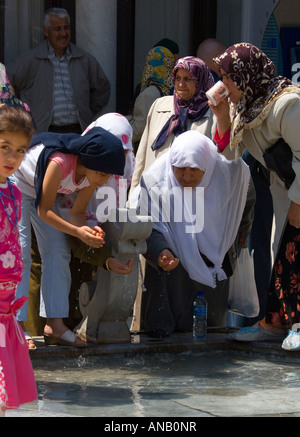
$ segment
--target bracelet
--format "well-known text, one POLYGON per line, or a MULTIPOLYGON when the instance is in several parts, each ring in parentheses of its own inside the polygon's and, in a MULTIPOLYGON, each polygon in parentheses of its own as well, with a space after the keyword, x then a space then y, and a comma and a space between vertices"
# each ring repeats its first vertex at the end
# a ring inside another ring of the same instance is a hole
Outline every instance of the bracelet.
POLYGON ((105 262, 105 266, 107 270, 107 271, 111 271, 111 269, 109 267, 108 262, 109 258, 107 258, 105 262))

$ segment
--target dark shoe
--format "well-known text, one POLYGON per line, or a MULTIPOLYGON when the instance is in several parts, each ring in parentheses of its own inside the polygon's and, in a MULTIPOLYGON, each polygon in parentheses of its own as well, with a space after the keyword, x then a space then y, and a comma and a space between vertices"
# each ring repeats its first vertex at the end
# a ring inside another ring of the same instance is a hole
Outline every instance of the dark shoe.
POLYGON ((169 335, 164 329, 158 328, 153 330, 152 330, 148 332, 147 333, 148 336, 154 338, 164 338, 169 336, 169 335))

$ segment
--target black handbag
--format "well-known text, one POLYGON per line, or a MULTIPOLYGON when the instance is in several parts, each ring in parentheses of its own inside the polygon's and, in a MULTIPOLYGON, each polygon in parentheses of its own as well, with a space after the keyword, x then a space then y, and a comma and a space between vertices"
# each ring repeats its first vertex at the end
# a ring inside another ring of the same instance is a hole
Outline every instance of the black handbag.
POLYGON ((295 177, 295 173, 292 167, 292 161, 293 155, 291 149, 287 143, 281 138, 272 145, 272 146, 265 150, 263 157, 267 166, 269 170, 273 170, 285 184, 286 189, 289 189, 295 177))

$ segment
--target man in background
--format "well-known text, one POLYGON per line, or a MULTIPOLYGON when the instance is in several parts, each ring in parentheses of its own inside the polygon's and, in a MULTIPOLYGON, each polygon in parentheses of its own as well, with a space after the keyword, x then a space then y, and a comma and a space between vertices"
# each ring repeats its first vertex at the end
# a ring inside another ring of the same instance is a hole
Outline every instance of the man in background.
POLYGON ((52 8, 45 12, 43 29, 45 40, 39 46, 21 55, 14 61, 7 65, 7 74, 16 92, 22 101, 28 104, 32 113, 37 133, 48 131, 63 133, 71 132, 80 133, 97 117, 102 109, 108 102, 110 94, 110 83, 98 62, 93 56, 79 48, 71 42, 70 16, 66 10, 61 8, 52 8))

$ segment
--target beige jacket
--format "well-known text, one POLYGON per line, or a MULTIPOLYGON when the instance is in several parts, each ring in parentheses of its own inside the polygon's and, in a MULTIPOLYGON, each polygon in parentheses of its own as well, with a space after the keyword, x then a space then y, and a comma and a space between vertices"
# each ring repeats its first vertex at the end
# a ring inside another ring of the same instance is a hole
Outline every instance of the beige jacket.
MULTIPOLYGON (((157 158, 168 150, 172 144, 175 138, 173 134, 170 135, 163 146, 157 150, 153 151, 151 147, 163 127, 168 120, 174 113, 174 96, 167 96, 157 99, 152 105, 148 114, 146 126, 140 142, 136 157, 135 169, 133 175, 130 192, 139 184, 142 174, 157 158)), ((205 115, 201 119, 193 123, 189 122, 188 129, 196 130, 213 139, 216 128, 216 121, 210 108, 205 115)))
POLYGON ((143 133, 146 124, 147 116, 151 106, 155 100, 161 97, 159 89, 155 86, 149 86, 142 91, 141 91, 136 100, 134 105, 133 114, 126 116, 131 125, 133 130, 133 143, 139 142, 143 133))
POLYGON ((274 102, 268 115, 261 125, 255 128, 244 130, 241 144, 242 148, 242 152, 246 149, 261 163, 265 166, 263 155, 264 151, 273 144, 281 137, 288 143, 292 150, 294 156, 293 161, 293 168, 296 174, 295 179, 289 190, 285 189, 284 184, 278 177, 275 172, 271 171, 271 179, 270 190, 272 195, 274 210, 275 228, 273 248, 273 256, 276 254, 279 240, 286 220, 289 206, 291 200, 300 205, 300 94, 294 93, 284 93, 274 102))

